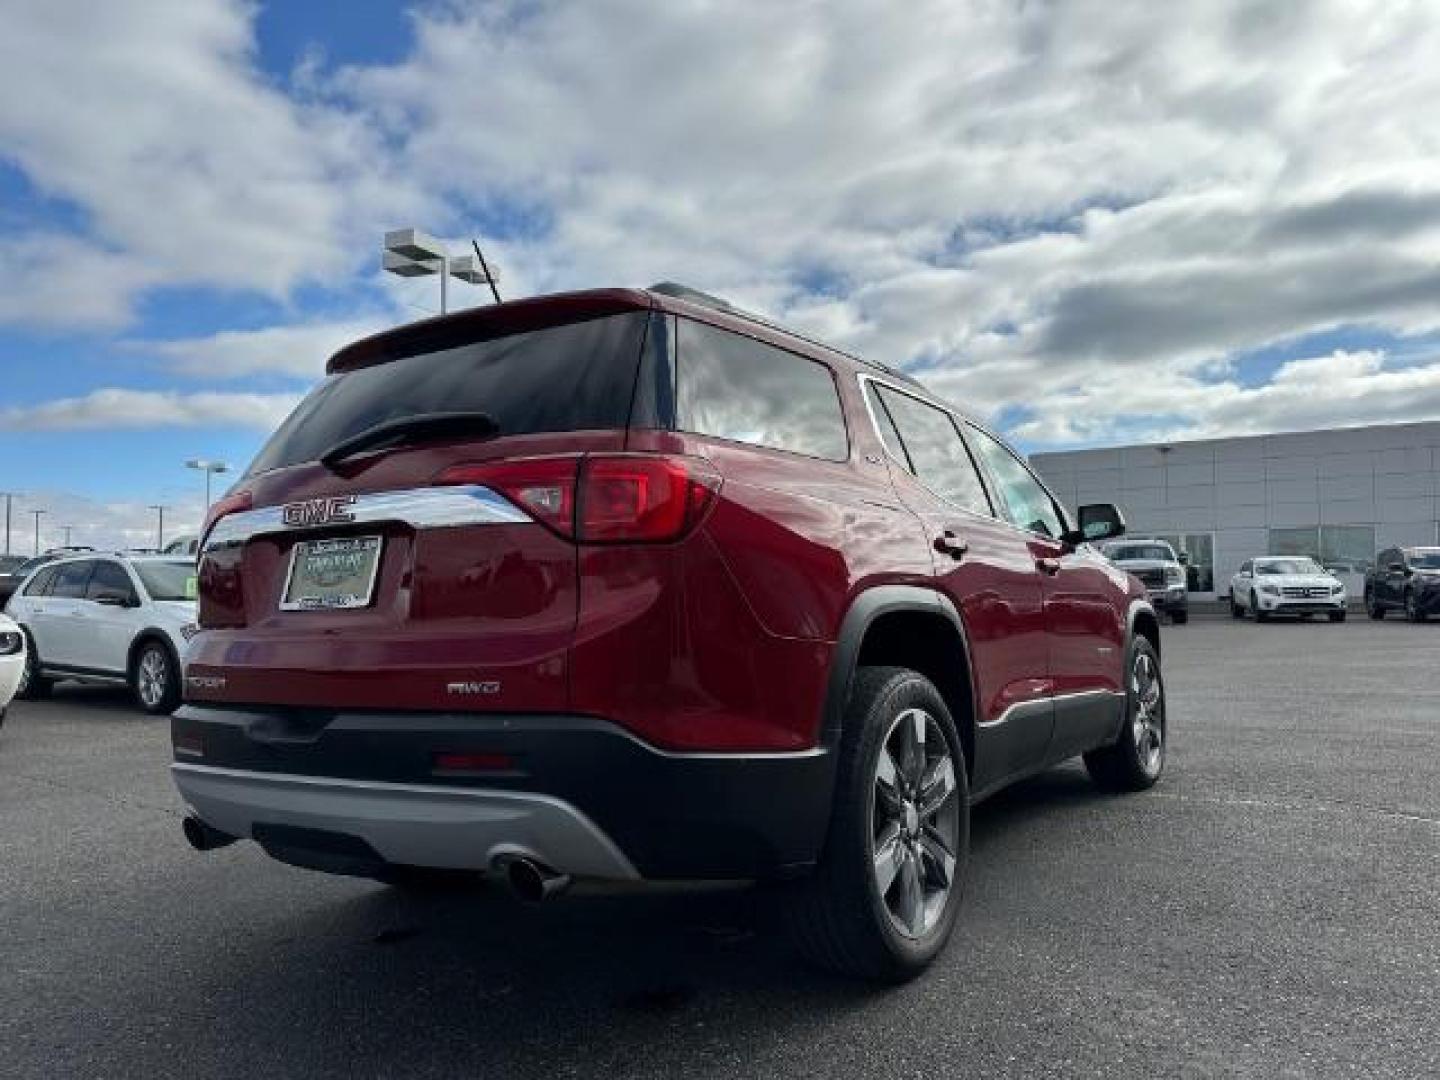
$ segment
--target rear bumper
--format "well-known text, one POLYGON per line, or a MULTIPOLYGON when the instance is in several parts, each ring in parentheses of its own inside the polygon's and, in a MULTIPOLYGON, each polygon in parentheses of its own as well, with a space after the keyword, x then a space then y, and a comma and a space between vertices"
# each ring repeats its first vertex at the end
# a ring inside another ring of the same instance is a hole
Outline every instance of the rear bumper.
POLYGON ((833 787, 833 756, 824 749, 782 754, 675 754, 656 749, 603 719, 568 716, 362 713, 312 714, 190 706, 171 718, 177 748, 173 774, 181 795, 205 823, 231 835, 259 840, 273 856, 292 862, 345 873, 376 873, 389 864, 488 870, 505 857, 523 854, 570 875, 608 879, 780 877, 812 865, 824 841, 833 787), (436 754, 485 755, 499 766, 494 771, 450 772, 435 769, 436 754))
POLYGON ((182 797, 205 823, 229 835, 254 838, 280 857, 290 854, 318 868, 364 873, 391 864, 489 871, 508 857, 525 856, 573 875, 629 880, 640 876, 614 843, 578 810, 564 801, 535 794, 260 773, 177 762, 171 770, 182 797))

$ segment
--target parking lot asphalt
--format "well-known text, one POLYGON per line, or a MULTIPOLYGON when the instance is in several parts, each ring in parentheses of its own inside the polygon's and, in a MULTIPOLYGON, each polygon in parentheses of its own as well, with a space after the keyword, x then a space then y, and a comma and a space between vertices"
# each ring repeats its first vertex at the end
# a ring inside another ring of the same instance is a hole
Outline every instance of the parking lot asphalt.
POLYGON ((1436 1077, 1440 1067, 1440 627, 1384 623, 1258 625, 1206 618, 1164 632, 1172 740, 1166 776, 1149 794, 1099 795, 1076 764, 1059 767, 976 808, 966 909, 950 949, 923 979, 883 991, 812 972, 790 953, 768 892, 732 886, 645 892, 579 890, 543 907, 524 907, 497 888, 416 897, 370 882, 325 877, 271 863, 250 843, 201 856, 185 847, 168 771, 168 728, 110 692, 60 687, 53 702, 15 704, 0 735, 0 1076, 103 1077, 1077 1076, 1436 1077))

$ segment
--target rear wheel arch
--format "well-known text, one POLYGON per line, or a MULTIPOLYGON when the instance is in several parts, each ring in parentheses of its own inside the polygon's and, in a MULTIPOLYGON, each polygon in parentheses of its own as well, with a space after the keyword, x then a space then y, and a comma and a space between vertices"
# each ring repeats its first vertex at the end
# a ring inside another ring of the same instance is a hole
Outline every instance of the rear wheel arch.
MULTIPOLYGON (((1155 651, 1157 659, 1163 659, 1162 652, 1159 616, 1149 604, 1136 601, 1129 611, 1129 638, 1137 635, 1145 637, 1155 651)), ((1126 654, 1128 658, 1128 639, 1126 654)))
POLYGON ((832 659, 821 737, 822 745, 837 746, 856 671, 862 667, 905 667, 925 676, 938 690, 951 713, 965 756, 967 773, 974 769, 975 697, 969 644, 961 616, 948 598, 932 590, 913 586, 878 586, 860 594, 852 603, 841 625, 832 659))

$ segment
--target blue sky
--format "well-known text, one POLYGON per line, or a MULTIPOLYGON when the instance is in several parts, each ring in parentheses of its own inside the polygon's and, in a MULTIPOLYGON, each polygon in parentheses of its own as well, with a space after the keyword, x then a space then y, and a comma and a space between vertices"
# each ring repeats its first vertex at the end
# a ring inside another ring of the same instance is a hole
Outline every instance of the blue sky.
MULTIPOLYGON (((201 479, 181 464, 197 454, 244 464, 339 343, 434 310, 434 284, 382 278, 377 267, 380 233, 410 223, 460 244, 482 236, 510 294, 682 279, 887 362, 903 365, 1032 449, 1431 418, 1440 414, 1440 139, 1429 119, 1439 88, 1440 12, 1418 0, 1361 9, 1335 0, 1297 14, 1272 4, 1219 0, 1178 19, 1149 5, 1077 0, 1034 6, 925 0, 881 12, 857 0, 799 7, 761 3, 655 5, 637 0, 290 4, 189 0, 102 6, 49 0, 7 13, 0 72, 0 482, 98 543, 136 541, 151 528, 147 503, 167 502, 181 522, 199 516, 201 479)), ((485 299, 457 284, 460 304, 485 299)))

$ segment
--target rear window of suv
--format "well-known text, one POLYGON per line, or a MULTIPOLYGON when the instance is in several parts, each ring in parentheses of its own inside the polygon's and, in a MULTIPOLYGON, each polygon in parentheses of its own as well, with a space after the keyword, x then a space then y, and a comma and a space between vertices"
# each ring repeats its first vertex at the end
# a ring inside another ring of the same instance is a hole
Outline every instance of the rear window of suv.
POLYGON ((482 412, 495 419, 500 436, 543 432, 623 428, 628 425, 630 405, 649 315, 634 311, 480 340, 445 349, 406 356, 328 376, 283 423, 250 466, 250 475, 314 460, 339 443, 375 425, 415 415, 442 412, 482 412))

